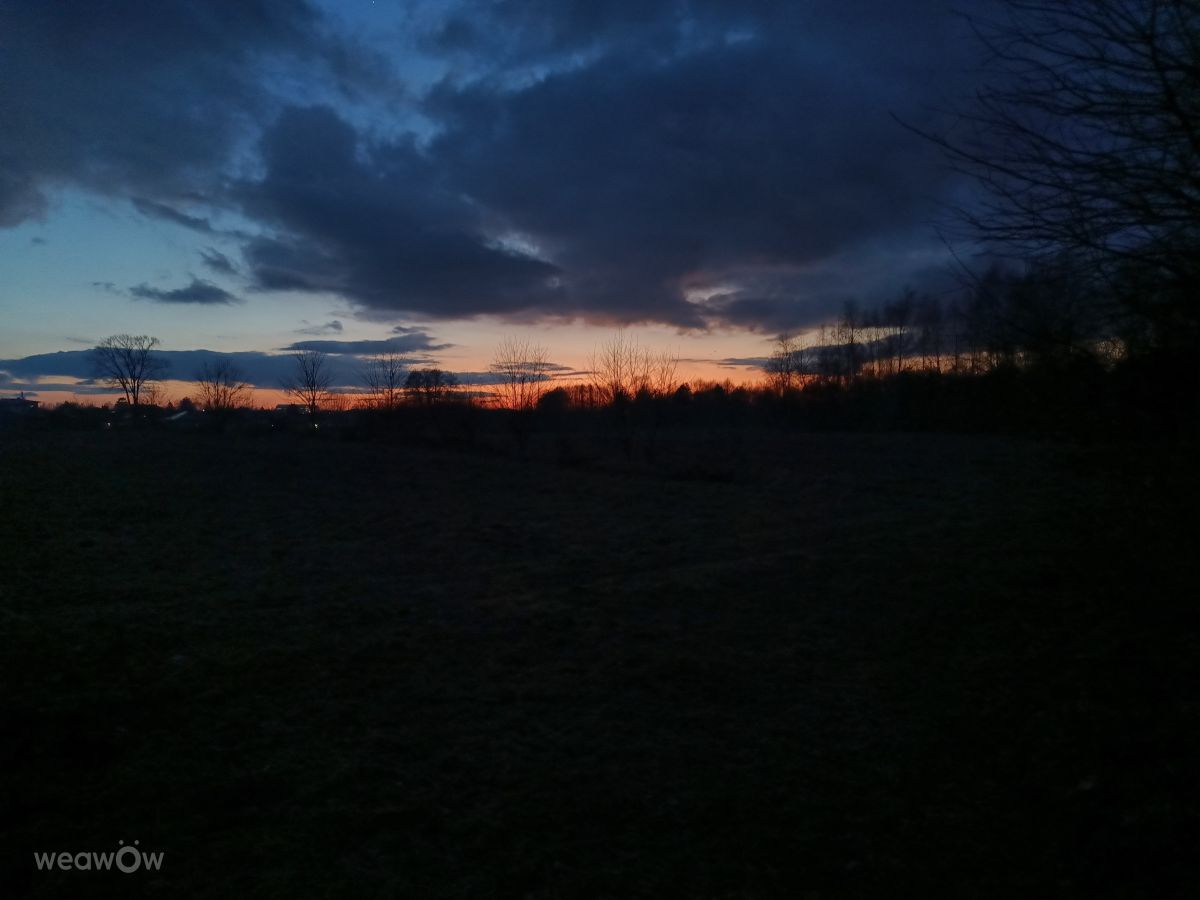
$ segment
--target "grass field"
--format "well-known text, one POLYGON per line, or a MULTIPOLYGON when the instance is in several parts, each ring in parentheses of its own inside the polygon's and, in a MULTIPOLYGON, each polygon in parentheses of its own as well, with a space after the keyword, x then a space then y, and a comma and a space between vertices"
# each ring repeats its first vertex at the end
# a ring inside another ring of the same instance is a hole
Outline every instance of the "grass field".
POLYGON ((656 466, 627 471, 379 443, 187 434, 90 433, 0 436, 0 589, 5 896, 350 897, 473 898, 1192 897, 1200 890, 1200 705, 1196 477, 1184 448, 1103 448, 976 437, 807 435, 742 441, 722 469, 720 441, 684 465, 681 437, 656 466), (166 856, 158 873, 38 872, 33 851, 111 851, 133 840, 166 856))

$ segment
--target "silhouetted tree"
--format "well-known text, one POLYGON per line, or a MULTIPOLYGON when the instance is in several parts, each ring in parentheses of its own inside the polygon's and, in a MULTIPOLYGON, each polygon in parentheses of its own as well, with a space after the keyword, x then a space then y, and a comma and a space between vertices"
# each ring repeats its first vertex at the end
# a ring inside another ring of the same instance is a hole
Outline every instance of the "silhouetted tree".
POLYGON ((244 406, 250 395, 251 387, 233 360, 228 357, 221 357, 216 360, 204 363, 196 377, 201 408, 211 412, 222 413, 244 406))
POLYGON ((1071 259, 1046 259, 1020 270, 993 268, 975 286, 985 331, 983 345, 997 353, 997 361, 1057 365, 1084 358, 1094 359, 1106 325, 1107 311, 1095 279, 1082 272, 1071 259))
POLYGON ((951 356, 951 371, 957 374, 964 370, 964 358, 969 352, 969 344, 967 330, 967 319, 964 304, 961 299, 956 298, 947 308, 944 320, 947 338, 949 344, 948 351, 951 356))
POLYGON ((331 391, 321 404, 322 409, 331 412, 347 412, 353 409, 356 404, 356 395, 352 393, 331 391))
POLYGON ((329 402, 333 377, 329 366, 327 354, 314 350, 299 351, 293 356, 294 370, 291 379, 282 384, 285 393, 307 408, 308 412, 315 417, 322 405, 329 402))
POLYGON ((596 348, 589 359, 592 384, 600 398, 601 404, 610 404, 631 398, 636 392, 645 374, 641 365, 641 352, 636 340, 623 331, 619 331, 603 344, 596 348))
POLYGON ((771 389, 781 396, 799 387, 799 349, 797 340, 789 334, 783 333, 776 339, 775 348, 764 367, 768 383, 771 389))
POLYGON ((643 348, 634 337, 623 330, 615 333, 608 341, 596 348, 590 356, 591 384, 601 404, 611 404, 632 399, 640 395, 661 396, 671 393, 677 385, 676 375, 678 360, 672 353, 643 348))
POLYGON ((1200 328, 1200 40, 1200 0, 1007 0, 1008 17, 977 26, 997 76, 959 116, 955 133, 931 136, 960 168, 976 177, 986 193, 986 203, 965 209, 962 214, 976 236, 1013 247, 1034 258, 1071 259, 1075 272, 1099 274, 1126 309, 1150 322, 1156 343, 1191 347, 1200 328))
POLYGON ((1019 343, 1006 300, 1008 274, 1001 266, 992 266, 976 281, 967 302, 966 317, 971 372, 976 373, 997 367, 1011 367, 1018 362, 1019 343))
POLYGON ((603 405, 605 401, 604 394, 593 380, 586 382, 581 382, 569 385, 566 389, 569 395, 571 406, 582 409, 590 409, 603 405))
POLYGON ((544 390, 550 366, 548 352, 545 348, 526 339, 507 337, 498 345, 489 370, 497 379, 496 387, 497 399, 503 407, 515 411, 526 411, 535 408, 544 390))
POLYGON ((158 338, 142 335, 117 334, 104 339, 91 351, 94 374, 109 387, 121 389, 128 405, 138 406, 149 400, 157 399, 154 382, 164 374, 167 368, 166 362, 153 351, 159 344, 158 338))
POLYGON ((942 358, 944 343, 944 332, 945 318, 942 303, 936 297, 925 297, 918 301, 915 313, 915 323, 917 330, 917 348, 923 367, 939 372, 942 370, 942 358))
POLYGON ((655 396, 663 397, 673 394, 679 385, 677 375, 679 359, 672 351, 652 351, 649 356, 650 372, 650 381, 649 390, 655 396))
POLYGON ((556 387, 542 394, 537 403, 537 410, 552 414, 561 414, 572 406, 570 392, 564 387, 556 387))
POLYGON ((141 392, 140 402, 142 406, 155 407, 169 403, 169 399, 162 384, 157 381, 147 381, 144 385, 141 392))
POLYGON ((372 408, 387 411, 393 411, 401 405, 409 372, 409 358, 407 354, 399 352, 390 352, 373 358, 369 360, 362 374, 363 381, 367 388, 367 405, 372 408))
POLYGON ((884 305, 882 312, 882 320, 887 332, 887 341, 893 361, 894 371, 898 373, 904 370, 906 357, 911 339, 911 328, 914 314, 918 301, 917 294, 911 289, 906 289, 898 298, 884 305))
POLYGON ((845 381, 851 381, 859 374, 862 365, 861 324, 857 308, 853 301, 847 301, 843 306, 836 333, 836 340, 840 348, 841 364, 841 374, 845 381))
POLYGON ((405 391, 411 400, 422 405, 432 405, 446 400, 452 397, 458 385, 456 377, 451 373, 435 368, 411 370, 405 381, 405 391))

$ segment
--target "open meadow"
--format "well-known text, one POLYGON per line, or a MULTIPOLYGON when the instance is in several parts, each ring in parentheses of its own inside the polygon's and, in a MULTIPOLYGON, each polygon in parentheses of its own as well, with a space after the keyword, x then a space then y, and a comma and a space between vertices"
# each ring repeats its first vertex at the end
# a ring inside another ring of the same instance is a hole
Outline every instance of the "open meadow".
POLYGON ((1186 447, 1085 446, 1009 438, 887 435, 714 435, 699 452, 688 434, 666 436, 655 464, 626 468, 378 441, 116 431, 0 435, 0 598, 4 896, 350 897, 487 898, 1146 897, 1195 897, 1200 816, 1196 476, 1186 447), (132 841, 166 856, 156 873, 38 871, 33 852, 111 850, 132 841))

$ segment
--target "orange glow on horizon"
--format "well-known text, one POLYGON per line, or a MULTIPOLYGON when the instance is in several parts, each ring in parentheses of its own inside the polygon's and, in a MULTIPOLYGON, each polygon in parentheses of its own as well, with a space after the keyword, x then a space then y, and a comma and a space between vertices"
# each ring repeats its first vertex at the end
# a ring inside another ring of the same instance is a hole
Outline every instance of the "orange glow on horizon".
MULTIPOLYGON (((755 368, 742 366, 736 367, 696 361, 680 361, 675 379, 679 385, 688 384, 693 387, 703 383, 731 383, 736 386, 759 386, 763 381, 763 374, 755 368)), ((41 403, 43 407, 50 408, 65 403, 73 403, 88 406, 114 405, 123 395, 120 390, 97 392, 78 392, 62 390, 39 390, 35 387, 24 392, 27 398, 41 403)), ((157 396, 152 397, 159 405, 176 404, 185 398, 195 399, 198 393, 195 381, 165 380, 157 383, 157 396)), ((272 409, 277 405, 297 402, 281 388, 251 388, 246 407, 258 409, 272 409)), ((589 375, 584 370, 550 378, 545 384, 545 390, 589 382, 589 375)), ((368 395, 362 385, 340 385, 331 389, 335 395, 348 398, 352 404, 368 395)), ((490 384, 461 384, 462 389, 480 393, 490 393, 494 390, 490 384)), ((4 396, 17 396, 18 391, 5 391, 4 396)), ((446 371, 455 371, 447 366, 446 371)))

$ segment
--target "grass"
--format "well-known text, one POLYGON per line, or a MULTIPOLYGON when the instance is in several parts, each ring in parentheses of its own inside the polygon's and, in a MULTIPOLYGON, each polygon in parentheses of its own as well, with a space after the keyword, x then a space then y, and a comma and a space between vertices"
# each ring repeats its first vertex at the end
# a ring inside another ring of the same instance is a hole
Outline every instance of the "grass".
POLYGON ((203 434, 109 433, 4 437, 0 447, 0 610, 5 871, 0 878, 19 897, 128 896, 133 889, 190 897, 735 898, 926 896, 1185 897, 1198 887, 1194 837, 1200 813, 1194 476, 1185 448, 1093 448, 978 437, 815 435, 742 442, 731 477, 702 478, 722 448, 666 439, 657 465, 625 472, 423 448, 294 438, 229 439, 203 434), (167 855, 160 873, 37 872, 32 851, 112 850, 129 840, 167 855))

